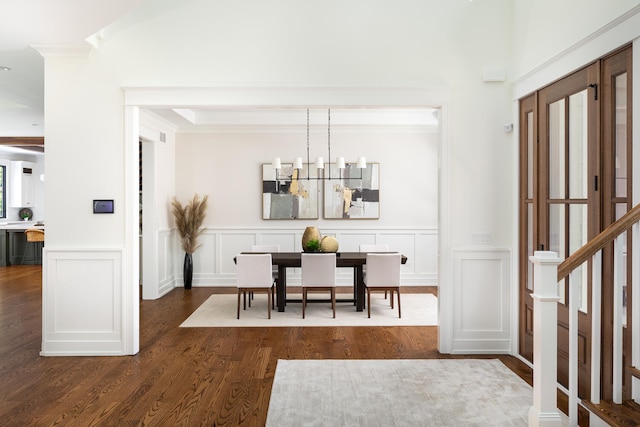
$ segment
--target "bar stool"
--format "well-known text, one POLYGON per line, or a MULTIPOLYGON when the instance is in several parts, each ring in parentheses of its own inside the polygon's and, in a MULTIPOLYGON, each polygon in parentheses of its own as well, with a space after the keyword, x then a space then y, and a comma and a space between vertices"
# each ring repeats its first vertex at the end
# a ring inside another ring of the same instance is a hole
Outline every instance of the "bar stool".
POLYGON ((44 229, 26 229, 25 232, 27 241, 21 262, 21 265, 24 264, 24 260, 27 252, 30 246, 34 247, 34 264, 38 264, 38 254, 42 252, 42 248, 44 244, 44 229))

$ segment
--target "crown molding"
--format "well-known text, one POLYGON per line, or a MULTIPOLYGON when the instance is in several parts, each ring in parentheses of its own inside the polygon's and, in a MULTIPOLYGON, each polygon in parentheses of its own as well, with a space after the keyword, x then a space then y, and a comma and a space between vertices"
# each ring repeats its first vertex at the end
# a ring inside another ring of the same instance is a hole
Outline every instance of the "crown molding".
MULTIPOLYGON (((199 125, 191 127, 177 127, 177 133, 182 134, 298 134, 302 135, 306 132, 301 126, 289 125, 199 125)), ((352 133, 357 134, 368 133, 409 134, 439 134, 439 126, 422 125, 332 125, 331 130, 332 134, 345 134, 352 133)), ((314 134, 326 134, 327 130, 326 127, 321 128, 317 126, 310 131, 314 134)))
POLYGON ((595 31, 591 34, 534 68, 514 79, 514 99, 519 99, 537 90, 566 75, 571 71, 576 70, 616 49, 637 39, 640 35, 640 5, 637 5, 613 21, 595 31))
POLYGON ((92 46, 88 44, 84 45, 34 45, 29 45, 45 58, 50 57, 85 58, 89 57, 92 51, 92 46))

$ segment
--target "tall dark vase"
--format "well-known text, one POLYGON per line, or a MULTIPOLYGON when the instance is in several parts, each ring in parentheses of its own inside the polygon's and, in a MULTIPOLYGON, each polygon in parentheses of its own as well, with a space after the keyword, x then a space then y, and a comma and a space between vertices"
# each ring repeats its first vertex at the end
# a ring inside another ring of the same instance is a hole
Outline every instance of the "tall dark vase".
POLYGON ((185 253, 185 256, 183 269, 184 289, 191 289, 192 285, 193 265, 192 254, 188 253, 185 253))

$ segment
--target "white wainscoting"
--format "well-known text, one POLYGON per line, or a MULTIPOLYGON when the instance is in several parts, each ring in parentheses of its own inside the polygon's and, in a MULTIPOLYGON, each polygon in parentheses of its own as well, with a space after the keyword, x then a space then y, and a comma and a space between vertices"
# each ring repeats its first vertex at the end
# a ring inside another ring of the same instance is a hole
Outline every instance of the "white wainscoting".
POLYGON ((179 243, 175 237, 171 230, 164 230, 159 233, 157 257, 159 258, 157 263, 158 295, 161 296, 171 291, 175 287, 176 275, 176 266, 174 262, 170 262, 173 258, 176 251, 176 247, 180 247, 179 243))
POLYGON ((42 346, 41 355, 46 356, 102 355, 125 355, 126 318, 130 313, 124 313, 125 299, 123 287, 123 250, 56 250, 44 247, 43 286, 43 314, 42 346))
POLYGON ((486 249, 453 250, 453 317, 453 340, 452 353, 469 354, 509 354, 511 349, 511 290, 510 277, 511 251, 507 249, 486 248, 486 249))
MULTIPOLYGON (((301 242, 304 226, 297 228, 242 229, 223 229, 207 228, 201 237, 202 246, 193 254, 194 272, 192 285, 196 287, 217 286, 235 287, 235 265, 233 259, 239 252, 249 251, 252 244, 278 244, 282 252, 301 251, 301 242)), ((438 286, 438 234, 436 229, 335 229, 320 229, 322 236, 335 236, 339 243, 339 252, 357 252, 360 244, 385 243, 389 245, 391 250, 400 252, 407 256, 407 262, 402 268, 402 284, 412 286, 438 286)), ((174 258, 175 287, 183 286, 182 274, 184 255, 178 242, 178 237, 174 230, 172 234, 176 242, 174 258)), ((338 269, 338 285, 348 286, 353 284, 352 269, 338 269)), ((295 285, 300 283, 299 269, 288 270, 287 282, 295 285)))

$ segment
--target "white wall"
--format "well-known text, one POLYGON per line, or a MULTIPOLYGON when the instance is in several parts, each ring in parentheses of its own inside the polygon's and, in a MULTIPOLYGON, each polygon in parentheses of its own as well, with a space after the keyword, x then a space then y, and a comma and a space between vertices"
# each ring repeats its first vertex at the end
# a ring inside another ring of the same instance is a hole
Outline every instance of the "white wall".
MULTIPOLYGON (((327 227, 370 227, 437 228, 438 145, 440 140, 436 128, 427 133, 357 131, 332 128, 332 156, 342 155, 348 161, 355 162, 359 154, 366 156, 369 163, 380 163, 380 220, 323 220, 321 207, 318 220, 262 221, 262 163, 270 163, 275 155, 291 161, 298 156, 306 157, 306 131, 304 126, 296 131, 285 132, 231 134, 225 133, 197 134, 178 134, 176 145, 176 194, 183 203, 196 193, 209 195, 209 209, 205 223, 206 227, 293 227, 303 229, 308 225, 318 226, 320 230, 327 227), (390 144, 395 148, 391 156, 388 150, 390 144)), ((325 128, 311 133, 312 160, 318 155, 327 157, 327 133, 325 128)))

